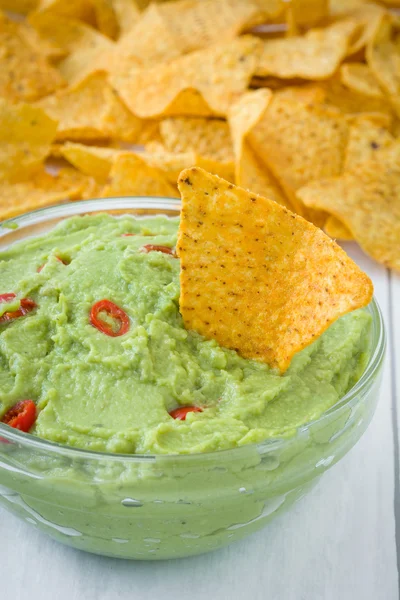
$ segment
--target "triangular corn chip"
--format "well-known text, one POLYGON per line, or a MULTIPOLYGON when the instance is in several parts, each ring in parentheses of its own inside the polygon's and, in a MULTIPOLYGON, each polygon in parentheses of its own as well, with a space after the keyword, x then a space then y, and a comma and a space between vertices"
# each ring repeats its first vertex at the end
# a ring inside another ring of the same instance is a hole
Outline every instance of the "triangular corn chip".
POLYGON ((301 77, 305 79, 326 79, 332 76, 346 55, 351 40, 360 26, 356 21, 348 20, 336 23, 324 29, 311 30, 304 36, 264 41, 262 50, 255 75, 263 77, 270 75, 285 78, 301 77))
POLYGON ((66 83, 60 74, 47 60, 40 48, 35 51, 21 26, 13 22, 0 12, 0 96, 11 102, 35 100, 53 92, 66 83))
POLYGON ((285 206, 290 207, 288 202, 283 192, 279 187, 266 166, 257 157, 246 139, 248 133, 262 117, 272 97, 272 92, 266 88, 245 93, 231 108, 229 114, 229 120, 235 155, 235 181, 237 185, 275 201, 285 206))
POLYGON ((116 158, 112 166, 109 178, 109 183, 104 189, 102 194, 106 197, 129 196, 153 196, 178 197, 177 188, 170 184, 164 173, 160 169, 149 166, 140 156, 133 154, 127 155, 122 155, 116 158))
POLYGON ((340 77, 343 84, 350 89, 364 95, 376 98, 383 98, 383 91, 374 75, 368 65, 361 63, 344 63, 340 69, 340 77))
POLYGON ((164 3, 158 7, 161 17, 168 29, 179 42, 184 53, 206 47, 216 43, 232 39, 245 29, 263 22, 265 18, 265 13, 268 8, 268 2, 261 8, 261 4, 250 0, 203 0, 199 1, 187 0, 179 0, 174 2, 164 3))
POLYGON ((37 105, 41 107, 51 117, 58 120, 59 124, 56 139, 61 140, 75 140, 111 138, 117 138, 128 141, 136 141, 142 128, 142 121, 136 117, 127 109, 108 83, 106 73, 95 73, 76 85, 61 91, 40 101, 37 105))
POLYGON ((360 164, 377 156, 380 152, 394 143, 395 139, 388 130, 379 123, 372 119, 360 117, 353 119, 349 125, 349 135, 348 142, 345 154, 344 171, 351 171, 360 164))
POLYGON ((361 247, 374 259, 388 267, 400 270, 400 143, 398 142, 379 153, 373 160, 361 163, 358 167, 340 177, 312 182, 298 191, 298 195, 307 206, 328 211, 345 224, 361 247))
POLYGON ((104 147, 90 146, 78 143, 68 142, 59 148, 59 154, 71 163, 75 167, 85 174, 94 177, 100 183, 106 183, 114 160, 125 151, 119 149, 104 147))
POLYGON ((388 14, 384 14, 380 19, 376 28, 374 34, 367 47, 367 61, 372 72, 388 96, 396 112, 398 117, 400 117, 400 22, 392 16, 388 14))
POLYGON ((76 19, 68 18, 47 12, 32 14, 29 18, 30 23, 38 32, 41 37, 69 54, 62 60, 57 65, 63 77, 71 84, 77 83, 82 80, 95 69, 96 62, 103 52, 111 53, 115 45, 110 39, 88 25, 76 19))
POLYGON ((374 97, 359 93, 353 89, 351 90, 342 83, 339 76, 337 75, 328 80, 318 83, 325 92, 325 103, 333 106, 337 108, 343 113, 350 116, 356 116, 362 114, 363 116, 382 117, 386 120, 387 126, 390 126, 393 116, 393 109, 386 97, 374 97))
POLYGON ((336 240, 345 241, 350 241, 354 239, 352 234, 348 228, 338 219, 331 215, 327 218, 324 228, 327 235, 336 240))
POLYGON ((234 158, 230 129, 226 121, 215 119, 211 119, 184 117, 171 117, 161 121, 160 126, 160 131, 164 146, 170 152, 180 152, 195 151, 203 156, 216 160, 233 164, 234 158))
POLYGON ((276 95, 271 101, 262 117, 248 135, 249 142, 258 156, 270 169, 281 185, 298 214, 305 214, 304 209, 295 194, 297 189, 311 180, 323 177, 337 175, 342 171, 348 132, 348 127, 345 119, 338 111, 320 104, 307 104, 276 95))
POLYGON ((175 186, 179 175, 182 170, 191 166, 199 166, 230 181, 234 181, 233 169, 227 168, 225 164, 211 159, 205 158, 193 151, 182 153, 169 153, 161 144, 153 144, 152 151, 136 153, 125 149, 92 146, 76 143, 67 143, 59 149, 59 154, 65 158, 81 172, 93 177, 100 183, 106 183, 115 160, 121 155, 128 156, 136 155, 149 166, 160 170, 171 184, 175 186))
POLYGON ((74 200, 92 196, 91 188, 92 181, 78 172, 73 173, 72 170, 67 169, 54 176, 48 173, 43 171, 36 174, 27 181, 20 182, 12 184, 6 181, 0 182, 0 220, 6 219, 28 211, 70 200, 74 200), (89 188, 90 194, 87 193, 89 188))
POLYGON ((28 179, 35 172, 41 168, 45 159, 50 152, 50 146, 55 137, 57 128, 57 122, 47 116, 43 110, 26 104, 10 105, 0 98, 0 179, 7 179, 11 181, 28 179))
POLYGON ((151 118, 167 116, 225 116, 230 106, 246 89, 257 64, 257 56, 260 40, 250 36, 243 36, 232 41, 195 52, 149 69, 135 69, 121 74, 111 75, 110 81, 132 112, 142 118, 151 118))
POLYGON ((216 339, 220 345, 235 350, 244 357, 262 361, 285 372, 295 354, 318 338, 335 320, 346 313, 369 303, 373 292, 372 282, 335 243, 316 227, 278 204, 239 188, 198 168, 190 168, 181 173, 178 183, 182 198, 182 210, 177 249, 181 262, 181 281, 180 310, 187 328, 194 330, 207 338, 216 339))

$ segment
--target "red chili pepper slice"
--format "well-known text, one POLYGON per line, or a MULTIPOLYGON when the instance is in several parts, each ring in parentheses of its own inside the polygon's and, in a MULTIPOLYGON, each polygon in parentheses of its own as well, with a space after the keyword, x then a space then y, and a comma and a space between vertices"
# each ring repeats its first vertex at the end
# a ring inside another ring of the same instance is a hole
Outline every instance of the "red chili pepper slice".
POLYGON ((140 251, 146 253, 153 252, 151 251, 156 251, 176 257, 176 255, 174 249, 167 246, 159 245, 148 244, 140 248, 140 251))
POLYGON ((187 406, 185 407, 179 407, 171 411, 169 414, 171 417, 177 420, 185 420, 188 413, 191 412, 203 412, 203 409, 199 407, 193 406, 187 406))
POLYGON ((90 321, 93 326, 106 335, 113 337, 117 337, 129 332, 130 324, 129 318, 125 311, 107 299, 103 299, 92 306, 90 314, 90 321), (101 312, 105 312, 110 317, 119 322, 119 326, 117 330, 113 329, 112 325, 101 319, 99 316, 101 312))
POLYGON ((17 294, 13 293, 6 293, 0 295, 0 303, 5 303, 9 302, 15 298, 17 294))
POLYGON ((31 400, 25 400, 17 403, 6 413, 2 419, 2 422, 12 427, 24 432, 29 432, 36 419, 36 404, 31 400))
MULTIPOLYGON (((0 324, 8 322, 20 317, 24 316, 36 308, 37 304, 33 300, 29 298, 22 298, 20 301, 20 307, 18 310, 10 312, 5 312, 0 318, 0 324)), ((0 302, 6 302, 16 297, 16 295, 11 293, 9 294, 3 294, 0 298, 0 302), (9 297, 6 300, 5 297, 9 297)))
POLYGON ((134 236, 137 234, 131 233, 125 233, 120 235, 122 236, 120 237, 129 237, 134 236))

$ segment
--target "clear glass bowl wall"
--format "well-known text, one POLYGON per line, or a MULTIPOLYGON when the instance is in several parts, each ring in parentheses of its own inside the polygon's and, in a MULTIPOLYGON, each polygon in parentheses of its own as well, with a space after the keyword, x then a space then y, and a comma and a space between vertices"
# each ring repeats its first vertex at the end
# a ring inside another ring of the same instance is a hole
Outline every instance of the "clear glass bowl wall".
MULTIPOLYGON (((286 510, 313 487, 323 473, 348 452, 367 428, 377 404, 385 345, 384 325, 378 305, 374 300, 368 308, 373 318, 372 354, 362 378, 346 396, 319 419, 299 428, 295 436, 208 454, 155 456, 117 455, 79 450, 44 441, 0 424, 0 505, 32 525, 61 542, 82 550, 109 556, 133 559, 162 559, 188 556, 220 548, 261 528, 286 510)), ((114 215, 129 214, 146 216, 158 214, 177 215, 180 209, 179 201, 159 198, 116 198, 66 204, 33 212, 12 220, 19 228, 0 227, 0 250, 19 240, 46 232, 62 219, 75 215, 107 212, 114 215)))

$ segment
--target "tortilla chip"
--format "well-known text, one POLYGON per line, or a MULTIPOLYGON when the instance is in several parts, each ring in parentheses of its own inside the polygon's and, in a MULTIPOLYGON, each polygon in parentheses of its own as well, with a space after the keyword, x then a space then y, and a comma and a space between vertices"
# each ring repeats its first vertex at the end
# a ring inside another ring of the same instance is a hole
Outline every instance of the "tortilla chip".
POLYGON ((372 160, 363 163, 353 170, 337 178, 327 179, 313 182, 298 191, 298 195, 306 205, 320 209, 326 210, 343 222, 366 253, 385 266, 400 270, 400 144, 396 143, 382 152, 372 160))
POLYGON ((294 355, 317 339, 333 322, 346 313, 369 303, 373 292, 372 282, 339 247, 320 230, 300 217, 274 202, 237 187, 198 168, 184 170, 177 182, 183 201, 177 248, 177 253, 181 260, 180 295, 180 309, 186 328, 196 331, 207 338, 216 339, 221 346, 233 349, 246 358, 258 360, 284 371, 288 368, 294 355))
POLYGON ((311 83, 303 85, 295 86, 291 86, 285 87, 276 91, 276 95, 280 97, 288 97, 303 103, 323 103, 326 95, 324 89, 318 84, 311 83))
POLYGON ((167 151, 180 153, 190 151, 194 151, 205 157, 219 161, 229 163, 233 166, 234 156, 230 131, 227 122, 222 120, 184 117, 174 117, 165 119, 160 122, 160 130, 162 141, 167 151))
POLYGON ((36 174, 29 180, 12 184, 6 181, 0 182, 0 220, 10 218, 28 211, 59 203, 63 201, 81 199, 89 182, 82 176, 73 178, 68 171, 54 176, 43 171, 36 174))
POLYGON ((236 184, 255 193, 258 193, 283 205, 289 207, 288 201, 269 171, 259 160, 249 145, 246 138, 248 133, 262 117, 272 97, 272 91, 265 89, 245 93, 231 108, 229 114, 229 120, 235 155, 235 180, 236 184))
POLYGON ((175 186, 181 170, 193 166, 198 166, 229 181, 234 182, 235 178, 233 165, 229 163, 217 161, 217 160, 204 157, 192 150, 179 153, 168 152, 160 143, 152 143, 146 152, 140 153, 140 157, 148 164, 161 170, 170 182, 175 186))
POLYGON ((66 52, 68 56, 59 62, 58 67, 63 77, 71 84, 78 82, 84 79, 90 71, 95 70, 96 61, 102 52, 112 52, 114 44, 111 40, 94 29, 78 20, 65 18, 51 13, 35 13, 29 17, 30 23, 38 32, 41 37, 66 52))
POLYGON ((92 0, 95 14, 95 20, 97 28, 104 35, 112 39, 116 39, 119 34, 119 25, 113 4, 113 0, 92 0))
POLYGON ((112 0, 113 7, 117 20, 119 32, 119 36, 121 37, 127 33, 132 29, 139 19, 141 15, 141 13, 136 3, 131 0, 112 0))
POLYGON ((290 6, 293 22, 298 26, 314 26, 329 15, 329 5, 328 0, 291 0, 290 6))
POLYGON ((179 42, 168 29, 160 13, 158 5, 152 4, 141 16, 137 23, 124 34, 112 48, 106 48, 95 56, 92 62, 88 67, 91 71, 104 70, 116 77, 118 74, 123 77, 133 69, 149 67, 171 60, 183 54, 179 42))
POLYGON ((25 15, 30 12, 36 9, 39 0, 0 0, 0 10, 8 11, 16 13, 25 15))
POLYGON ((98 73, 90 76, 85 80, 75 86, 61 91, 38 102, 39 106, 51 117, 58 120, 59 123, 56 140, 74 140, 118 138, 129 141, 135 141, 139 135, 142 127, 141 120, 131 114, 123 104, 107 82, 107 76, 103 73, 98 73))
POLYGON ((340 220, 333 216, 329 216, 325 224, 324 229, 327 235, 336 240, 345 241, 351 241, 354 239, 352 234, 350 231, 340 220))
POLYGON ((130 72, 111 76, 111 82, 132 112, 142 118, 152 118, 172 115, 185 116, 224 116, 233 102, 246 90, 257 63, 257 56, 260 40, 250 36, 243 36, 227 43, 218 45, 186 55, 168 63, 145 70, 135 69, 130 72))
POLYGON ((400 24, 395 18, 388 14, 384 14, 380 19, 376 28, 373 36, 368 45, 366 54, 369 67, 387 95, 396 112, 397 116, 400 117, 400 24))
POLYGON ((350 89, 370 97, 379 98, 383 98, 383 92, 378 82, 370 69, 367 65, 360 63, 346 63, 341 66, 340 71, 340 78, 342 83, 350 89))
POLYGON ((273 75, 282 78, 300 77, 306 79, 327 79, 332 76, 346 55, 350 43, 360 26, 356 21, 346 20, 334 24, 324 29, 311 30, 303 36, 280 39, 273 39, 264 41, 262 50, 255 75, 262 77, 273 75))
POLYGON ((349 12, 364 6, 369 0, 329 0, 329 15, 336 17, 342 17, 348 14, 349 12))
MULTIPOLYGON (((337 110, 318 104, 304 104, 290 98, 286 98, 275 95, 260 120, 248 135, 249 142, 258 156, 269 168, 280 184, 296 210, 300 214, 305 214, 304 208, 295 194, 296 190, 311 180, 339 174, 342 170, 348 131, 348 126, 345 119, 337 110)), ((313 215, 313 219, 318 219, 318 224, 323 224, 324 216, 319 223, 319 215, 313 215)))
POLYGON ((28 101, 35 100, 53 92, 65 83, 61 75, 46 59, 40 50, 35 50, 29 42, 21 29, 20 25, 11 21, 0 12, 0 96, 11 102, 28 101))
POLYGON ((245 29, 263 22, 265 18, 264 11, 259 4, 250 0, 206 0, 199 1, 187 0, 180 0, 173 2, 167 2, 158 7, 159 12, 167 28, 178 41, 184 53, 204 48, 217 43, 234 39, 245 29))
POLYGON ((131 196, 146 196, 179 197, 176 188, 170 184, 162 171, 156 168, 150 166, 140 157, 132 153, 129 155, 121 155, 114 161, 109 178, 110 183, 104 188, 103 193, 104 197, 131 196))
POLYGON ((386 11, 383 7, 373 3, 365 3, 361 6, 357 7, 350 13, 351 6, 349 6, 349 11, 346 15, 355 21, 361 26, 357 36, 355 36, 349 46, 348 55, 352 56, 364 50, 369 41, 373 35, 377 24, 381 16, 386 11))
POLYGON ((39 0, 36 13, 38 13, 54 15, 62 17, 72 18, 89 22, 93 22, 93 6, 91 0, 39 0))
POLYGON ((389 128, 393 118, 393 109, 385 97, 381 98, 377 98, 358 93, 354 90, 350 90, 342 84, 338 76, 335 76, 328 81, 318 84, 325 90, 325 102, 337 108, 343 113, 350 116, 357 116, 362 115, 368 117, 381 117, 385 119, 389 128))
POLYGON ((113 148, 90 146, 77 143, 68 142, 60 148, 60 154, 81 172, 96 179, 100 183, 106 183, 109 176, 110 170, 114 159, 125 151, 113 148))
POLYGON ((48 117, 42 110, 26 104, 11 105, 0 98, 0 179, 7 179, 11 181, 27 179, 31 177, 34 172, 39 170, 50 151, 50 146, 56 134, 57 122, 48 117))
POLYGON ((384 149, 394 143, 395 139, 387 129, 376 123, 372 120, 363 118, 357 118, 351 122, 349 130, 349 138, 345 154, 344 171, 350 171, 365 161, 373 159, 384 149))

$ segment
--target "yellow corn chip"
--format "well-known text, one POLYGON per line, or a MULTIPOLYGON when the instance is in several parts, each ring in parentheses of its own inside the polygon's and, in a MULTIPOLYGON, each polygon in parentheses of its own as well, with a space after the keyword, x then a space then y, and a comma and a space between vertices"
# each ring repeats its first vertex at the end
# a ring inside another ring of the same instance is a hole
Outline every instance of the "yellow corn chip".
POLYGON ((43 13, 35 13, 29 17, 30 23, 38 32, 41 37, 66 52, 68 56, 59 62, 58 67, 63 77, 71 84, 78 82, 84 79, 90 71, 95 70, 96 61, 102 52, 112 52, 115 44, 108 38, 89 26, 78 20, 65 18, 55 14, 45 12, 43 13))
POLYGON ((91 0, 38 0, 37 13, 47 14, 70 18, 72 18, 89 22, 93 21, 94 14, 93 13, 93 6, 91 0))
POLYGON ((95 13, 95 17, 97 28, 101 33, 113 39, 117 38, 119 34, 119 25, 113 4, 113 0, 92 0, 95 13))
POLYGON ((87 180, 82 175, 78 178, 72 177, 69 171, 53 176, 43 171, 36 174, 28 181, 20 182, 12 184, 6 181, 0 182, 0 220, 6 219, 28 211, 58 203, 63 201, 74 200, 82 198, 88 184, 87 180))
MULTIPOLYGON (((364 50, 369 41, 373 35, 378 22, 381 16, 386 11, 383 7, 373 3, 365 3, 355 8, 351 13, 347 12, 347 16, 356 21, 360 26, 358 33, 352 40, 349 46, 348 55, 352 56, 364 50)), ((350 5, 349 10, 350 12, 351 6, 350 5)))
POLYGON ((289 207, 288 201, 269 171, 266 166, 261 163, 249 145, 246 138, 248 133, 262 117, 272 97, 272 91, 265 89, 245 93, 231 108, 229 114, 229 121, 235 154, 235 178, 236 184, 255 193, 258 193, 283 205, 289 207))
POLYGON ((360 63, 346 63, 341 66, 340 71, 340 78, 342 83, 350 89, 364 95, 376 98, 383 98, 383 93, 381 87, 370 69, 367 65, 360 63))
POLYGON ((226 121, 215 119, 210 119, 183 117, 177 117, 175 118, 167 118, 160 122, 160 132, 163 143, 167 151, 180 153, 190 151, 196 151, 201 155, 221 162, 234 163, 234 156, 231 137, 229 127, 226 121))
POLYGON ((298 191, 298 195, 307 206, 328 211, 343 222, 366 253, 385 266, 400 270, 400 144, 396 143, 394 147, 387 148, 372 160, 363 163, 353 170, 337 178, 327 179, 313 182, 298 191))
POLYGON ((285 87, 276 91, 276 96, 281 97, 288 97, 303 103, 323 103, 325 99, 326 95, 325 90, 318 84, 311 83, 303 85, 295 86, 291 86, 285 87))
POLYGON ((180 310, 187 328, 194 330, 207 338, 216 339, 221 346, 233 349, 246 358, 260 360, 283 371, 287 369, 294 355, 316 339, 337 319, 345 313, 368 304, 372 297, 373 289, 371 281, 340 248, 319 229, 276 203, 235 186, 198 168, 184 170, 179 179, 178 185, 182 198, 182 210, 177 249, 181 262, 181 279, 180 310))
POLYGON ((351 11, 358 9, 366 4, 369 0, 329 0, 329 15, 336 17, 342 17, 347 15, 351 11))
POLYGON ((66 52, 49 41, 41 38, 37 31, 25 21, 18 24, 18 32, 27 44, 28 43, 35 52, 39 52, 46 60, 55 61, 65 57, 66 52))
POLYGON ((388 14, 384 14, 380 19, 376 28, 374 34, 367 47, 367 62, 373 74, 379 82, 385 92, 388 96, 398 117, 400 117, 400 23, 388 14))
POLYGON ((192 53, 165 64, 145 70, 136 70, 111 77, 111 82, 132 112, 142 118, 150 118, 173 115, 204 116, 224 116, 233 102, 246 90, 256 65, 260 40, 250 36, 243 36, 230 42, 192 53))
POLYGON ((107 82, 107 76, 103 73, 97 73, 90 76, 75 86, 61 91, 38 102, 39 106, 51 117, 58 120, 59 124, 56 139, 61 140, 76 140, 114 138, 130 141, 135 141, 140 133, 142 125, 141 120, 131 114, 118 97, 107 82))
POLYGON ((350 123, 349 132, 349 137, 345 155, 344 170, 348 172, 367 160, 372 160, 384 149, 394 143, 394 138, 386 128, 370 119, 362 118, 356 118, 350 123))
POLYGON ((31 101, 53 92, 65 83, 58 71, 47 62, 46 57, 39 51, 34 50, 21 29, 20 25, 11 21, 0 12, 0 96, 12 102, 25 101, 31 101))
POLYGON ((110 183, 104 189, 102 194, 106 197, 129 196, 154 196, 177 197, 178 195, 176 188, 170 184, 162 171, 156 168, 150 166, 142 159, 138 156, 132 153, 131 155, 124 155, 117 157, 112 166, 109 178, 110 183))
MULTIPOLYGON (((304 214, 304 210, 295 193, 298 188, 314 179, 340 174, 343 167, 344 153, 347 141, 348 127, 345 119, 337 110, 318 104, 304 104, 290 98, 274 96, 262 118, 249 133, 248 139, 257 155, 270 169, 281 185, 298 214, 304 214)), ((309 218, 317 219, 316 214, 309 218)))
POLYGON ((114 10, 117 20, 119 29, 119 33, 120 37, 124 35, 131 30, 139 19, 141 14, 136 2, 132 0, 112 0, 114 10))
POLYGON ((371 117, 381 117, 386 119, 387 126, 390 127, 393 117, 393 110, 389 103, 385 97, 377 98, 365 95, 349 89, 342 84, 338 76, 336 76, 325 82, 320 82, 319 85, 325 90, 325 102, 334 106, 347 115, 361 115, 371 117))
POLYGON ((35 171, 39 170, 50 151, 50 146, 55 136, 57 128, 57 122, 48 117, 42 110, 26 104, 11 105, 0 98, 0 179, 17 180, 28 179, 35 171))
POLYGON ((324 29, 311 30, 304 36, 294 37, 283 39, 275 39, 264 41, 262 50, 255 75, 263 77, 271 75, 283 78, 301 77, 305 79, 326 79, 332 76, 346 55, 350 43, 360 26, 356 21, 346 20, 334 24, 324 29))
POLYGON ((81 172, 96 179, 100 183, 106 183, 109 176, 110 170, 114 159, 125 151, 119 149, 93 146, 89 146, 77 143, 68 142, 60 148, 60 154, 81 172))
POLYGON ((331 238, 343 241, 350 241, 354 239, 350 231, 340 220, 335 217, 331 215, 327 219, 324 227, 326 234, 330 236, 331 238))
POLYGON ((95 56, 87 69, 92 71, 101 70, 107 71, 115 77, 119 76, 123 77, 133 69, 149 67, 171 60, 183 54, 179 42, 168 29, 160 13, 160 7, 153 3, 141 16, 137 23, 127 31, 122 36, 112 48, 106 48, 95 56))
POLYGON ((139 155, 146 163, 163 171, 168 180, 175 186, 181 170, 193 166, 198 166, 229 181, 234 182, 235 178, 233 166, 230 163, 222 162, 202 156, 192 150, 180 153, 168 152, 160 143, 152 143, 149 147, 152 151, 147 151, 139 155))
POLYGON ((329 15, 329 5, 328 0, 291 0, 289 4, 294 22, 297 26, 313 26, 317 24, 326 17, 329 15))
POLYGON ((36 9, 39 0, 0 0, 0 10, 8 11, 25 15, 30 12, 36 9))
POLYGON ((206 47, 216 43, 232 39, 245 29, 263 22, 265 18, 264 10, 262 10, 260 4, 251 0, 204 0, 200 1, 188 0, 180 0, 173 2, 167 2, 158 7, 161 16, 167 28, 179 42, 184 53, 206 47))

